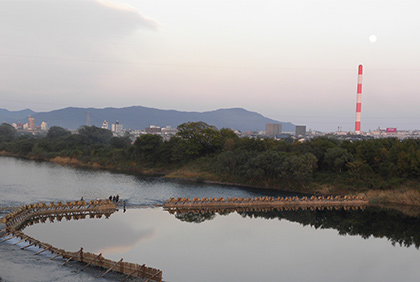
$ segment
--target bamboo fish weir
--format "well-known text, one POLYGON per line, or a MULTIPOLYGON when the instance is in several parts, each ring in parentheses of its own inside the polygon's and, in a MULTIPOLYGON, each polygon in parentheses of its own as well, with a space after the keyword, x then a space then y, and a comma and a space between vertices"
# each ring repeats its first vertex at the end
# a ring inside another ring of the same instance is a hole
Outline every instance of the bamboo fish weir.
POLYGON ((39 247, 41 250, 34 255, 37 255, 49 251, 54 255, 51 260, 57 257, 62 257, 67 260, 61 265, 67 264, 70 260, 86 263, 86 266, 81 269, 80 272, 90 266, 96 266, 107 270, 100 276, 102 277, 111 271, 115 271, 127 275, 123 281, 131 277, 141 278, 145 281, 162 281, 162 271, 154 268, 127 262, 123 262, 123 258, 117 262, 104 258, 101 253, 99 254, 84 252, 82 247, 78 252, 71 252, 61 249, 56 248, 50 244, 39 241, 25 234, 21 231, 25 226, 30 225, 48 220, 52 222, 56 219, 60 222, 63 217, 69 220, 90 217, 95 217, 99 218, 103 216, 108 217, 117 210, 117 206, 107 199, 107 200, 78 201, 62 203, 37 203, 23 206, 2 218, 1 221, 5 224, 5 228, 0 231, 0 240, 4 242, 14 238, 21 239, 13 245, 24 242, 28 243, 21 250, 33 246, 39 247))
POLYGON ((194 198, 191 200, 188 198, 170 198, 163 206, 167 211, 182 209, 200 210, 207 209, 225 209, 229 210, 242 209, 254 210, 277 209, 316 209, 337 207, 338 208, 361 207, 366 206, 369 202, 365 197, 351 196, 324 196, 300 197, 294 196, 292 197, 267 197, 245 198, 241 197, 223 198, 222 197, 218 198, 194 198))
MULTIPOLYGON (((49 251, 54 255, 50 259, 62 256, 66 260, 63 265, 72 260, 87 263, 81 271, 90 266, 96 266, 107 270, 100 276, 102 277, 112 270, 127 275, 123 281, 131 277, 141 278, 145 281, 162 281, 162 270, 132 263, 123 262, 123 258, 117 262, 105 258, 100 254, 84 252, 82 247, 78 252, 71 252, 57 248, 47 243, 41 242, 24 234, 21 230, 26 226, 49 220, 52 222, 56 220, 61 221, 64 217, 68 220, 90 217, 108 217, 117 210, 117 205, 107 200, 78 201, 62 203, 37 203, 23 206, 5 216, 1 219, 5 226, 0 232, 0 240, 4 242, 14 238, 20 239, 14 245, 24 242, 28 244, 20 249, 25 249, 31 246, 35 246, 41 249, 36 255, 49 251)), ((228 198, 180 198, 171 198, 161 206, 171 214, 175 214, 187 212, 200 213, 258 211, 266 212, 275 210, 322 209, 357 209, 366 207, 369 203, 366 198, 354 196, 326 196, 296 197, 267 197, 245 198, 236 197, 228 198)))

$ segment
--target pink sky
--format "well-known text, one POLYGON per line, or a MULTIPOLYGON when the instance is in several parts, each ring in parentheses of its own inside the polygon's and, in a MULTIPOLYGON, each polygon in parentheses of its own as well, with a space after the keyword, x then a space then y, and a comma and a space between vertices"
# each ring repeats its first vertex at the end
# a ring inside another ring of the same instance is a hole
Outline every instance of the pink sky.
POLYGON ((241 107, 280 121, 290 122, 325 131, 354 129, 357 82, 357 65, 364 64, 362 101, 362 130, 391 127, 402 129, 420 129, 420 114, 417 109, 419 103, 420 75, 420 41, 416 29, 420 23, 417 13, 420 9, 420 1, 319 1, 315 0, 277 1, 272 0, 214 1, 159 0, 131 1, 58 0, 0 1, 0 78, 0 108, 15 110, 30 108, 36 111, 47 111, 69 106, 86 107, 120 107, 136 105, 165 109, 188 111, 206 111, 220 108, 241 107))

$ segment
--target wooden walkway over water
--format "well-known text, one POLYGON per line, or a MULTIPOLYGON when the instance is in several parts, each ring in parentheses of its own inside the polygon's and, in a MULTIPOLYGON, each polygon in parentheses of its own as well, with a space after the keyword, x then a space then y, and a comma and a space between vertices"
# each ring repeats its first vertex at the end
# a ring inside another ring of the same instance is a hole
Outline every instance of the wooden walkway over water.
POLYGON ((78 252, 69 252, 65 250, 56 248, 49 244, 37 240, 26 235, 21 231, 25 226, 40 222, 59 220, 65 218, 69 220, 90 217, 109 217, 112 213, 116 211, 116 205, 108 200, 98 200, 88 202, 80 201, 61 203, 39 203, 23 206, 2 218, 2 221, 6 227, 0 231, 0 240, 4 242, 14 238, 20 239, 15 245, 22 242, 26 242, 28 244, 20 249, 25 249, 32 246, 38 247, 42 250, 34 254, 37 255, 47 251, 55 255, 51 259, 61 256, 67 260, 62 264, 64 265, 71 260, 83 262, 87 264, 81 271, 90 266, 96 266, 107 270, 100 276, 102 277, 111 271, 116 271, 128 275, 123 281, 131 277, 138 277, 147 280, 162 281, 162 271, 157 269, 132 263, 123 262, 123 258, 117 262, 105 258, 100 254, 96 254, 84 252, 82 247, 78 252))

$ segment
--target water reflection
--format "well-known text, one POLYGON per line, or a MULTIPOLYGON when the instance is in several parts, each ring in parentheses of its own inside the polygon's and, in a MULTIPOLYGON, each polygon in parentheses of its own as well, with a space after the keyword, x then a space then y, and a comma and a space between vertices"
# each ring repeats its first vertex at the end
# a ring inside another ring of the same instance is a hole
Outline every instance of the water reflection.
POLYGON ((119 253, 127 251, 140 242, 153 237, 155 232, 154 228, 148 228, 141 230, 135 230, 123 222, 117 221, 109 222, 110 214, 93 214, 87 215, 68 215, 36 217, 25 225, 24 233, 36 239, 42 238, 45 242, 68 251, 77 251, 83 246, 85 250, 91 252, 108 254, 119 253), (49 233, 55 233, 51 237, 49 233), (45 225, 39 223, 46 223, 45 225))
POLYGON ((376 208, 368 208, 364 210, 323 210, 289 211, 283 210, 199 213, 190 211, 173 215, 160 208, 127 209, 126 213, 119 211, 106 220, 92 219, 40 224, 28 227, 24 232, 31 236, 61 248, 69 249, 65 244, 72 243, 76 250, 82 246, 87 250, 97 253, 101 252, 108 258, 146 264, 163 270, 165 281, 337 281, 337 276, 342 281, 393 281, 398 280, 413 281, 420 276, 418 265, 420 253, 414 246, 418 247, 419 237, 419 219, 404 215, 399 212, 387 211, 376 208), (409 248, 394 246, 380 237, 385 237, 395 243, 401 243, 409 248), (339 235, 357 235, 359 236, 337 236, 339 235))
MULTIPOLYGON (((57 166, 46 163, 37 163, 7 158, 0 158, 0 206, 17 206, 42 201, 71 201, 83 197, 87 199, 104 198, 119 194, 122 200, 127 200, 128 211, 115 213, 107 219, 87 216, 85 220, 56 220, 30 226, 23 231, 30 236, 59 248, 76 251, 83 247, 87 252, 100 253, 116 262, 123 257, 125 261, 150 265, 163 270, 165 280, 170 281, 385 281, 417 281, 420 276, 418 265, 420 258, 419 245, 420 223, 416 213, 389 211, 373 208, 362 210, 323 210, 289 211, 283 210, 198 213, 186 212, 173 215, 159 208, 141 209, 129 208, 135 206, 161 204, 171 197, 240 197, 279 196, 280 192, 218 185, 199 184, 89 170, 81 170, 57 166), (337 236, 337 234, 356 236, 337 236), (408 248, 399 248, 400 244, 408 248)), ((9 260, 13 253, 1 252, 0 265, 9 260)))
POLYGON ((363 207, 361 208, 336 208, 298 209, 292 210, 271 208, 263 211, 229 210, 193 210, 175 211, 174 214, 176 218, 182 221, 189 222, 201 223, 208 220, 213 220, 217 214, 222 215, 226 215, 232 212, 236 212, 245 218, 284 219, 302 224, 304 226, 311 226, 317 229, 334 229, 338 230, 339 235, 358 235, 365 239, 372 236, 378 238, 387 238, 393 245, 397 244, 407 247, 414 245, 418 249, 420 246, 420 217, 405 214, 398 210, 375 207, 363 207))

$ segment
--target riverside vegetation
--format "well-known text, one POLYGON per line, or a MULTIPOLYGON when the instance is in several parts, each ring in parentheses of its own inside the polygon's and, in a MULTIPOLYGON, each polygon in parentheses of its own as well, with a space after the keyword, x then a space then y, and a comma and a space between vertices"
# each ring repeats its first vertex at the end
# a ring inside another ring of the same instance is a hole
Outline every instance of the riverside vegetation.
POLYGON ((313 194, 364 194, 371 202, 384 203, 394 203, 420 206, 420 140, 416 139, 399 140, 391 138, 356 141, 342 141, 332 138, 322 137, 301 143, 290 140, 278 141, 271 139, 240 138, 230 129, 218 129, 203 122, 188 122, 178 126, 178 133, 166 142, 160 135, 143 134, 132 143, 128 136, 114 138, 111 131, 92 126, 83 126, 78 129, 76 134, 57 126, 51 127, 46 135, 19 134, 12 126, 4 123, 0 125, 0 154, 77 166, 85 166, 110 169, 125 172, 137 172, 168 177, 191 179, 201 181, 211 181, 313 194))

